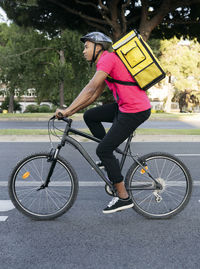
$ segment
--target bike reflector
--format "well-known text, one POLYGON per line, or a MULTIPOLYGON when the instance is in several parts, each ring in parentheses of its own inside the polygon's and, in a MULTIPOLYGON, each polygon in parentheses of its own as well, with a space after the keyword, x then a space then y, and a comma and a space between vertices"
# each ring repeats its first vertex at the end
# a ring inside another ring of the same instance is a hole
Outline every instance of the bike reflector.
POLYGON ((27 172, 23 174, 22 178, 25 179, 29 177, 30 176, 30 172, 27 172))
POLYGON ((149 167, 145 166, 145 171, 144 169, 141 169, 140 173, 143 174, 147 171, 146 170, 148 170, 148 168, 149 167))

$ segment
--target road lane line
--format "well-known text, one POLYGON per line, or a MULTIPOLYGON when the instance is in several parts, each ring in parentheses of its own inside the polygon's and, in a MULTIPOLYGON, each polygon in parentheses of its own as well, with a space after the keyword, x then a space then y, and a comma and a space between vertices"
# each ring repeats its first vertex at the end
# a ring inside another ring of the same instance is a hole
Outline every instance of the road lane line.
MULTIPOLYGON (((97 181, 79 181, 79 186, 89 187, 98 186, 103 186, 106 184, 102 181, 103 182, 97 181)), ((32 181, 28 182, 18 182, 18 187, 25 186, 37 186, 41 184, 41 182, 35 181, 32 181)), ((71 186, 71 184, 70 182, 58 181, 56 182, 51 182, 51 185, 54 186, 71 186)), ((8 186, 8 182, 6 181, 0 181, 0 187, 6 187, 8 186)))
POLYGON ((200 154, 186 154, 182 153, 184 154, 180 153, 181 154, 178 153, 173 155, 178 156, 191 157, 200 156, 200 154))
POLYGON ((0 212, 4 212, 9 211, 13 209, 14 209, 14 207, 13 203, 9 200, 0 200, 0 212))
MULTIPOLYGON (((105 186, 105 184, 104 182, 94 181, 79 181, 79 186, 84 187, 94 187, 105 186)), ((33 182, 23 182, 23 183, 18 185, 19 187, 22 186, 38 186, 38 182, 34 181, 35 182, 31 181, 33 182)), ((52 183, 51 182, 52 186, 71 186, 71 184, 69 183, 67 183, 60 181, 52 183)), ((198 180, 193 180, 193 185, 196 186, 200 186, 200 179, 198 180)), ((0 187, 7 187, 7 181, 1 181, 0 183, 0 187)), ((171 181, 172 185, 176 185, 176 181, 171 181)), ((2 201, 1 199, 0 201, 2 201)), ((169 184, 169 181, 168 182, 169 184)))
POLYGON ((0 222, 6 221, 8 217, 9 216, 0 216, 0 222))

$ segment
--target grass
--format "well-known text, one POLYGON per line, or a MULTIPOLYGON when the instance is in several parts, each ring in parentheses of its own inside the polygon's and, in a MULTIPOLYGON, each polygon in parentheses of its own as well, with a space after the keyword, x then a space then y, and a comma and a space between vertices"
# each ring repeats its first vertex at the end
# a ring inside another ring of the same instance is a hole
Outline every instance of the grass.
POLYGON ((184 118, 188 118, 190 119, 197 116, 200 116, 200 114, 198 113, 152 113, 150 117, 150 120, 180 120, 184 118))
MULTIPOLYGON (((200 135, 200 129, 152 129, 138 128, 136 132, 137 134, 148 135, 200 135)), ((0 131, 0 135, 44 135, 48 135, 48 130, 44 129, 3 129, 1 130, 0 131)), ((87 133, 90 133, 88 129, 78 129, 80 130, 87 133)), ((57 131, 57 134, 59 135, 62 133, 57 131)))
POLYGON ((17 119, 28 118, 26 119, 35 118, 47 118, 47 119, 51 117, 52 117, 53 113, 12 113, 2 114, 1 112, 0 117, 0 119, 17 119))
MULTIPOLYGON (((53 112, 51 113, 13 113, 15 114, 11 113, 4 114, 0 113, 0 121, 3 120, 3 121, 8 120, 19 121, 17 120, 21 121, 42 120, 46 120, 46 121, 51 118, 54 114, 53 112)), ((73 119, 74 120, 83 120, 83 114, 81 113, 77 113, 71 117, 69 117, 73 119)))
POLYGON ((136 132, 137 134, 152 135, 200 135, 200 129, 152 129, 154 128, 150 129, 138 128, 136 132))
POLYGON ((0 135, 48 135, 48 130, 38 129, 4 129, 0 130, 0 135))

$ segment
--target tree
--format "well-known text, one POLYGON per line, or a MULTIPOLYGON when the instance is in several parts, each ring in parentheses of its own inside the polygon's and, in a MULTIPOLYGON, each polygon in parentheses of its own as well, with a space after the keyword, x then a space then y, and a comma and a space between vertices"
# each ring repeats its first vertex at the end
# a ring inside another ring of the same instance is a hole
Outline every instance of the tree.
POLYGON ((65 105, 69 105, 74 99, 82 89, 91 77, 93 72, 83 57, 82 53, 83 47, 80 41, 80 35, 78 32, 65 29, 59 36, 53 37, 50 42, 55 50, 54 55, 49 64, 45 68, 45 73, 49 80, 51 84, 51 90, 53 85, 56 87, 52 91, 54 97, 52 101, 57 105, 59 104, 61 107, 65 102, 65 105), (60 102, 56 101, 57 96, 56 83, 64 95, 60 101, 60 102))
POLYGON ((6 85, 7 93, 8 98, 9 96, 9 104, 8 111, 13 113, 14 109, 14 98, 15 90, 21 88, 22 90, 23 86, 23 72, 25 65, 20 62, 18 54, 15 58, 8 56, 10 55, 18 53, 22 44, 23 44, 24 38, 23 33, 22 35, 23 30, 20 30, 21 34, 19 34, 19 28, 13 25, 9 27, 5 24, 1 24, 0 27, 0 56, 1 54, 0 61, 0 79, 2 83, 6 85))
POLYGON ((199 81, 200 56, 199 52, 200 50, 200 44, 195 40, 189 40, 185 43, 182 38, 181 40, 175 38, 168 40, 160 40, 160 46, 161 54, 160 59, 161 63, 169 75, 170 73, 173 78, 174 76, 174 81, 173 81, 175 88, 181 91, 188 89, 198 90, 199 86, 200 86, 199 81))
POLYGON ((13 108, 15 89, 21 95, 31 88, 35 89, 38 103, 45 100, 61 106, 70 104, 75 97, 86 83, 91 76, 89 66, 83 58, 82 53, 83 46, 80 42, 80 34, 74 31, 66 30, 61 34, 51 38, 47 35, 29 28, 18 27, 12 23, 9 27, 5 24, 0 24, 0 79, 2 83, 6 85, 7 94, 10 98, 9 112, 13 112, 14 106, 13 108))
POLYGON ((124 0, 73 0, 69 1, 65 0, 2 0, 0 5, 7 13, 8 17, 21 26, 32 26, 37 29, 48 31, 50 33, 56 34, 57 29, 64 29, 69 28, 81 31, 100 30, 112 37, 115 42, 118 39, 128 31, 134 28, 138 29, 145 40, 148 40, 151 34, 155 37, 169 38, 175 35, 179 37, 183 35, 193 37, 197 36, 200 38, 199 16, 200 0, 124 0))
MULTIPOLYGON (((181 112, 194 112, 195 105, 196 106, 200 104, 199 99, 194 91, 190 90, 186 90, 182 92, 179 92, 178 96, 178 100, 180 111, 181 112)), ((174 100, 176 97, 175 95, 174 100)))
MULTIPOLYGON (((6 97, 4 101, 2 102, 1 107, 2 110, 8 110, 10 102, 9 97, 6 97)), ((14 112, 19 111, 21 111, 21 107, 19 103, 15 100, 13 102, 13 108, 14 112)))
MULTIPOLYGON (((200 55, 199 53, 200 49, 200 43, 197 42, 197 40, 189 40, 185 41, 182 39, 177 39, 175 37, 169 40, 163 40, 159 41, 160 45, 160 60, 161 64, 165 69, 171 81, 170 81, 169 85, 170 90, 167 99, 167 103, 171 102, 171 100, 179 102, 180 112, 185 107, 191 111, 195 105, 198 105, 200 84, 199 81, 200 55)), ((156 44, 155 40, 153 43, 156 44)))

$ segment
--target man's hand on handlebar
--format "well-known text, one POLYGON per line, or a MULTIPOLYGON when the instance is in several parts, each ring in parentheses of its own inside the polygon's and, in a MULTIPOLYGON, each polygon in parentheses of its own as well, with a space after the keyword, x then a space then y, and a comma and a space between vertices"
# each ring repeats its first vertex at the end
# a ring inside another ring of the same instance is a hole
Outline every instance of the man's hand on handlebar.
POLYGON ((68 114, 66 109, 57 109, 55 115, 57 119, 59 119, 64 117, 68 117, 68 114))

